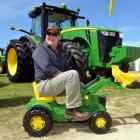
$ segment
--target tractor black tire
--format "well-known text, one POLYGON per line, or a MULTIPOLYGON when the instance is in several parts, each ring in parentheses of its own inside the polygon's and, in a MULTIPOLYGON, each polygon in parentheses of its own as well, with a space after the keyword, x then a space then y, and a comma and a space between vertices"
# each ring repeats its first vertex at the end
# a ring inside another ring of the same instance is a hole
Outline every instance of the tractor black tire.
POLYGON ((49 133, 53 126, 53 122, 51 118, 50 113, 46 111, 41 109, 35 108, 36 109, 32 109, 26 112, 25 116, 24 114, 23 122, 23 126, 25 130, 30 136, 39 137, 43 136, 49 133))
POLYGON ((112 122, 112 120, 110 116, 107 112, 103 111, 98 111, 94 113, 89 120, 89 127, 94 133, 99 134, 103 134, 108 132, 111 126, 112 122))
POLYGON ((87 64, 87 60, 85 56, 82 52, 80 46, 76 45, 76 43, 74 43, 71 41, 64 41, 63 40, 62 45, 64 48, 67 61, 68 65, 69 65, 73 68, 71 69, 77 70, 77 71, 79 74, 80 80, 81 82, 85 82, 86 80, 87 64))
POLYGON ((6 64, 4 62, 0 62, 0 74, 2 74, 6 73, 6 64))
POLYGON ((7 48, 6 55, 6 59, 7 67, 8 77, 11 82, 22 82, 33 81, 34 79, 33 62, 32 58, 32 54, 31 50, 27 44, 28 43, 24 43, 18 40, 11 40, 7 48))
MULTIPOLYGON (((121 70, 126 73, 129 71, 129 67, 130 67, 128 63, 123 63, 119 65, 120 70, 121 70)), ((114 77, 112 75, 112 69, 110 68, 111 69, 106 70, 108 69, 104 70, 104 74, 101 75, 105 75, 107 79, 108 78, 109 78, 113 79, 111 80, 114 81, 114 77)), ((92 79, 95 79, 97 75, 95 71, 94 70, 90 70, 89 73, 91 75, 92 79)))
POLYGON ((119 66, 120 70, 121 70, 126 73, 128 72, 130 67, 129 63, 123 63, 119 66))
MULTIPOLYGON (((123 63, 119 65, 119 69, 124 72, 127 73, 128 73, 129 69, 129 67, 130 67, 128 63, 123 63)), ((106 73, 106 77, 109 78, 113 79, 111 80, 114 81, 114 78, 112 74, 112 69, 109 69, 106 73)))
POLYGON ((92 80, 96 78, 97 75, 96 74, 94 70, 89 70, 89 74, 91 75, 92 79, 92 80))

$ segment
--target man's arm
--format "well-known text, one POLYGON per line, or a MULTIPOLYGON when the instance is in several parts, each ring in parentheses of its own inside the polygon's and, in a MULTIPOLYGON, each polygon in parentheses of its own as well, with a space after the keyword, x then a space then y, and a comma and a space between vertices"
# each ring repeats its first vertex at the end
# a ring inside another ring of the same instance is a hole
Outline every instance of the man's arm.
POLYGON ((56 73, 57 74, 61 72, 54 66, 50 63, 49 56, 46 51, 45 52, 43 48, 37 48, 34 52, 32 56, 34 61, 42 70, 42 71, 48 75, 52 76, 50 77, 55 77, 56 73))

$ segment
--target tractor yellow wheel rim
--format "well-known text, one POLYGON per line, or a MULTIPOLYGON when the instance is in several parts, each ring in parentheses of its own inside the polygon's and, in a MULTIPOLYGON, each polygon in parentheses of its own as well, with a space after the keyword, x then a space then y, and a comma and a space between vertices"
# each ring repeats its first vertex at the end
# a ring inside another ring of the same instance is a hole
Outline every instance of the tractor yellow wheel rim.
POLYGON ((98 128, 103 128, 107 125, 105 124, 107 123, 105 118, 101 117, 97 118, 95 123, 98 128))
POLYGON ((39 131, 43 129, 45 125, 45 120, 40 116, 35 116, 31 118, 30 123, 31 128, 37 131, 39 131))
POLYGON ((16 74, 17 68, 17 54, 14 48, 10 48, 12 49, 9 49, 7 62, 8 66, 8 70, 11 75, 14 76, 16 74))

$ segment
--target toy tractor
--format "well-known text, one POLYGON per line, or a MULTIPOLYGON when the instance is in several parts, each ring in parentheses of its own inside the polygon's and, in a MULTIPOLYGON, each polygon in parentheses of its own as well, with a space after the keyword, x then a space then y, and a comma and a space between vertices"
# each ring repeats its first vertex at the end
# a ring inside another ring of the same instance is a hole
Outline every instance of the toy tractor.
POLYGON ((2 74, 6 72, 6 62, 5 58, 4 49, 0 48, 0 74, 2 74))
POLYGON ((77 24, 77 19, 83 19, 86 17, 79 16, 79 11, 74 11, 67 9, 66 5, 62 3, 61 7, 51 6, 44 3, 42 5, 35 8, 29 12, 29 16, 32 20, 32 25, 31 32, 28 32, 21 29, 13 28, 11 29, 14 30, 21 31, 27 33, 28 35, 23 36, 19 39, 11 40, 7 48, 6 54, 6 58, 8 70, 8 76, 10 81, 15 82, 34 81, 34 70, 32 57, 32 53, 36 47, 38 47, 42 41, 44 41, 46 33, 46 28, 50 25, 58 25, 61 29, 61 34, 62 44, 65 49, 65 53, 67 57, 70 61, 70 65, 79 72, 80 78, 82 82, 86 81, 87 75, 87 70, 92 79, 93 79, 98 75, 110 77, 112 76, 111 71, 111 65, 115 64, 119 66, 123 71, 127 72, 129 67, 128 63, 135 60, 135 59, 139 58, 140 54, 140 48, 136 47, 126 46, 122 46, 122 33, 118 31, 110 29, 100 28, 89 26, 89 22, 87 22, 87 25, 83 27, 79 27, 77 24))
MULTIPOLYGON (((27 110, 28 110, 24 116, 23 121, 23 126, 25 130, 29 135, 37 137, 43 136, 47 134, 53 127, 53 123, 56 122, 76 122, 75 118, 70 120, 64 117, 65 112, 66 108, 65 104, 61 104, 60 100, 58 103, 58 97, 48 96, 41 96, 41 93, 38 92, 37 87, 37 83, 34 82, 33 84, 35 96, 31 100, 27 105, 27 110)), ((123 88, 110 80, 112 79, 106 79, 103 77, 98 77, 82 87, 81 88, 82 101, 82 105, 79 109, 83 112, 87 111, 91 113, 90 117, 87 121, 91 130, 96 133, 99 134, 107 133, 109 130, 111 126, 112 120, 110 116, 106 111, 106 106, 105 108, 106 102, 105 95, 104 95, 98 91, 101 87, 106 86, 111 86, 116 88, 117 89, 121 89, 123 88)))

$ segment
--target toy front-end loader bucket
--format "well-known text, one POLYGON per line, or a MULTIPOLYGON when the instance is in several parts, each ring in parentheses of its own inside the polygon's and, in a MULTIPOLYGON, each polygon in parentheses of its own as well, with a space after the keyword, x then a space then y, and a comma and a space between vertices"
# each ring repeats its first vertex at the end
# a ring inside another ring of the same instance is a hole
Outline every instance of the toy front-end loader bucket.
POLYGON ((116 82, 123 86, 123 87, 127 87, 125 86, 129 85, 135 81, 140 77, 140 74, 132 73, 126 73, 120 70, 118 66, 114 65, 111 66, 112 70, 112 74, 115 80, 115 82, 116 82))

